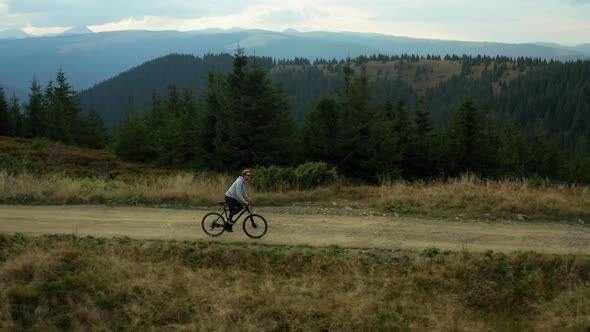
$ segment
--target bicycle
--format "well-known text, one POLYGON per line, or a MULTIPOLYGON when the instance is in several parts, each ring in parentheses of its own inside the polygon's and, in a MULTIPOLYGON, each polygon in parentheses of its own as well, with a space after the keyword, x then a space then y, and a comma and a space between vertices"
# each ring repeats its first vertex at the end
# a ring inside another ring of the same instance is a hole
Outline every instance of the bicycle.
MULTIPOLYGON (((258 239, 264 236, 268 230, 268 226, 265 218, 252 212, 252 206, 251 203, 246 205, 244 209, 234 216, 234 226, 239 222, 241 217, 247 212, 246 216, 242 220, 242 228, 247 236, 254 239, 258 239)), ((211 212, 205 215, 202 220, 202 228, 204 232, 210 236, 215 237, 219 236, 225 232, 225 223, 229 218, 229 208, 227 202, 223 201, 219 201, 218 204, 223 206, 223 210, 221 213, 215 212, 211 212)))

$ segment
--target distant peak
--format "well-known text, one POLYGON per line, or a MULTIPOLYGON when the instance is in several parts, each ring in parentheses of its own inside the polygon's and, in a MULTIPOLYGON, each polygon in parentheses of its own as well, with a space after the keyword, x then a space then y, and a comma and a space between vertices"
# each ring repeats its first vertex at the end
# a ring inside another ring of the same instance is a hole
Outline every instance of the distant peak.
POLYGON ((11 29, 2 31, 0 31, 0 39, 16 39, 25 38, 31 36, 31 35, 20 29, 16 28, 15 29, 11 29))
POLYGON ((282 32, 288 34, 295 34, 300 33, 300 32, 294 29, 290 28, 287 29, 282 32))
POLYGON ((232 27, 226 30, 226 31, 230 32, 234 32, 243 31, 244 29, 238 26, 234 27, 232 27))
POLYGON ((76 26, 67 30, 62 33, 64 35, 82 34, 86 34, 95 33, 86 26, 76 26))

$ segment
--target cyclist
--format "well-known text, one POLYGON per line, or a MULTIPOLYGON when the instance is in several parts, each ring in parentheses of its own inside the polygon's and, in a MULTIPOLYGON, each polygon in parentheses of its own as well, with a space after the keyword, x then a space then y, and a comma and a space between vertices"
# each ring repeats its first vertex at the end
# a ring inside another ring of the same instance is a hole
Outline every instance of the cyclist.
POLYGON ((233 226, 234 222, 232 219, 233 216, 241 211, 244 207, 246 205, 252 202, 252 200, 249 196, 246 191, 246 184, 250 181, 251 177, 251 173, 249 169, 244 169, 239 177, 233 183, 225 194, 225 200, 228 204, 230 213, 229 214, 229 220, 225 224, 225 229, 229 232, 233 232, 233 226))

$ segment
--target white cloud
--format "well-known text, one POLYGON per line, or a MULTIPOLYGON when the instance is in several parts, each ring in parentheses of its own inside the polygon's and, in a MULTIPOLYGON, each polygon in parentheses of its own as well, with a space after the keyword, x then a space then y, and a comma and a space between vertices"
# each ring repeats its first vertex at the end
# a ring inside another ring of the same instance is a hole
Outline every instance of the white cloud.
POLYGON ((166 30, 173 29, 183 31, 196 30, 215 27, 227 29, 238 26, 244 28, 277 29, 282 30, 291 27, 313 26, 319 17, 325 18, 330 16, 327 12, 316 8, 307 8, 296 3, 287 1, 286 3, 278 7, 271 4, 264 3, 248 6, 242 11, 237 13, 225 15, 213 15, 201 17, 189 18, 166 17, 160 16, 129 17, 118 21, 99 25, 93 25, 89 27, 95 31, 105 31, 127 29, 166 30), (289 21, 283 21, 276 19, 282 17, 289 17, 289 21))
POLYGON ((25 27, 21 29, 29 34, 36 35, 41 35, 59 33, 63 32, 69 29, 70 28, 69 26, 63 27, 36 27, 29 24, 25 27))
POLYGON ((140 17, 152 16, 175 17, 185 19, 213 15, 226 15, 238 12, 246 6, 249 1, 220 0, 212 1, 160 0, 127 0, 123 1, 117 0, 55 0, 51 1, 45 0, 4 0, 11 4, 11 10, 15 13, 26 15, 29 19, 29 23, 35 26, 54 26, 99 25, 124 20, 130 17, 140 17))
POLYGON ((279 11, 271 13, 264 17, 260 18, 261 22, 264 22, 268 24, 297 24, 302 21, 305 17, 301 13, 289 10, 285 10, 283 11, 279 11))
POLYGON ((549 0, 545 1, 527 0, 498 0, 491 2, 460 0, 374 0, 370 1, 352 0, 234 0, 199 1, 177 0, 126 0, 123 6, 120 0, 0 0, 0 29, 24 27, 27 32, 37 34, 47 31, 58 32, 77 25, 86 25, 95 31, 104 31, 128 29, 163 30, 198 30, 208 28, 223 28, 240 27, 281 31, 291 27, 301 31, 348 31, 371 32, 423 38, 513 42, 549 41, 565 43, 576 43, 589 42, 590 0, 549 0))

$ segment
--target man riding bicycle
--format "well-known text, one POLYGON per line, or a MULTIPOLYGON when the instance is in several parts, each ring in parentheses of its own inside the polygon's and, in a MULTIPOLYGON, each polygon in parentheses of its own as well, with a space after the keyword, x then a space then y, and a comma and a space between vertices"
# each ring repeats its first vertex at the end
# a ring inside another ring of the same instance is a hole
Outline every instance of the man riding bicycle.
POLYGON ((251 177, 251 173, 249 169, 244 169, 239 177, 233 183, 225 194, 225 200, 228 204, 230 213, 229 214, 229 219, 225 225, 225 229, 229 232, 233 232, 233 226, 234 222, 232 219, 233 216, 241 211, 244 207, 246 205, 252 202, 252 200, 249 196, 246 191, 246 184, 250 181, 251 177))

